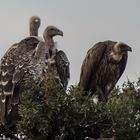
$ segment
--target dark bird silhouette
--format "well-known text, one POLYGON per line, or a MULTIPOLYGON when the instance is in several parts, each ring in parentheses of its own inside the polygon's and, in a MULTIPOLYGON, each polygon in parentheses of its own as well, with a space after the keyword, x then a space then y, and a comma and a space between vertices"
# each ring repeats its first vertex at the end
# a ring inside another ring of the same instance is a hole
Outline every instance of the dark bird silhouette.
POLYGON ((17 88, 15 88, 17 83, 21 78, 23 75, 23 70, 19 71, 20 73, 17 74, 17 67, 24 67, 25 64, 29 62, 27 61, 30 60, 35 49, 40 40, 36 37, 34 36, 38 35, 38 31, 40 24, 40 18, 36 16, 34 16, 30 18, 30 35, 33 35, 33 37, 28 37, 24 39, 18 43, 13 44, 8 50, 2 58, 0 62, 0 116, 2 124, 5 124, 5 119, 8 114, 13 114, 8 118, 12 119, 13 115, 15 115, 14 110, 16 110, 17 104, 19 102, 19 98, 17 95, 19 94, 13 94, 17 92, 17 88), (17 75, 20 74, 22 75, 17 75))
POLYGON ((131 47, 130 47, 124 43, 121 42, 105 41, 104 42, 100 42, 96 44, 88 51, 86 56, 84 60, 81 68, 81 72, 79 86, 82 87, 85 92, 85 96, 86 95, 91 91, 93 95, 94 94, 98 95, 100 101, 107 101, 107 99, 109 95, 112 90, 123 73, 125 69, 127 61, 128 55, 128 51, 132 51, 131 47))

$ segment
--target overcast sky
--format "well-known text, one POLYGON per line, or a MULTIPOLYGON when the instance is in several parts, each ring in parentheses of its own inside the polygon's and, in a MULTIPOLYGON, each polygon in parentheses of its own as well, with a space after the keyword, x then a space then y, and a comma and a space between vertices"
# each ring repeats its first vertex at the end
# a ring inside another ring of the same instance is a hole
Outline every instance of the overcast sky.
POLYGON ((70 61, 71 75, 70 84, 74 84, 78 83, 79 79, 81 65, 84 58, 88 49, 92 47, 96 43, 100 41, 111 40, 118 41, 122 41, 126 43, 132 47, 133 51, 132 53, 129 53, 128 63, 125 71, 118 83, 119 85, 121 84, 129 78, 132 80, 136 80, 138 75, 140 75, 140 12, 140 0, 0 0, 0 57, 2 57, 7 49, 14 43, 18 42, 29 35, 28 26, 30 16, 36 15, 40 17, 42 21, 41 26, 39 32, 39 36, 41 36, 44 29, 49 25, 53 25, 61 29, 64 33, 64 37, 58 37, 54 39, 58 42, 58 49, 61 49, 65 51, 70 61))

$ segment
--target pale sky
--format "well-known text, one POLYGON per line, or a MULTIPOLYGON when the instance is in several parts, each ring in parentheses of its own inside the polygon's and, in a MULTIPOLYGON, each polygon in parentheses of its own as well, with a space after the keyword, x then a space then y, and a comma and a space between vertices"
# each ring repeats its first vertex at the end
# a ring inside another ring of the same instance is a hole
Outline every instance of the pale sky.
POLYGON ((133 52, 129 54, 128 62, 124 73, 118 83, 119 85, 121 84, 129 78, 132 80, 136 80, 138 74, 140 77, 140 53, 139 55, 140 49, 140 0, 0 0, 0 57, 2 57, 7 49, 14 43, 18 42, 29 35, 28 26, 30 16, 36 15, 40 17, 42 21, 40 26, 39 34, 42 38, 42 33, 45 28, 49 25, 53 25, 61 29, 64 33, 64 37, 56 37, 55 39, 58 44, 58 49, 64 50, 68 57, 70 62, 71 76, 70 80, 70 84, 77 84, 79 80, 80 70, 82 62, 85 57, 88 50, 90 48, 96 43, 100 41, 110 40, 117 41, 121 41, 126 43, 133 48, 133 52))

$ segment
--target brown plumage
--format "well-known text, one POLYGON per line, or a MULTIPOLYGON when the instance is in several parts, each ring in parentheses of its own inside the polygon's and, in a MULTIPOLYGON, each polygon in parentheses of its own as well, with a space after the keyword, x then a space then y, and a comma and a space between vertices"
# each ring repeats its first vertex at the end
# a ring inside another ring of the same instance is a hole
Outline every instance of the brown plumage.
POLYGON ((5 123, 5 117, 8 116, 14 106, 18 104, 19 102, 19 94, 17 94, 18 90, 17 86, 16 86, 19 81, 21 81, 24 74, 25 68, 34 53, 34 51, 39 41, 38 39, 33 37, 30 37, 25 39, 20 42, 5 55, 4 56, 1 60, 1 82, 0 80, 2 92, 1 93, 1 102, 0 106, 1 110, 0 115, 1 113, 1 120, 4 125, 5 123))
POLYGON ((16 48, 8 53, 7 56, 2 59, 1 72, 2 70, 1 74, 2 78, 1 77, 1 82, 2 84, 4 80, 6 81, 5 88, 3 84, 2 85, 2 95, 4 95, 6 100, 4 106, 1 105, 1 109, 3 107, 4 112, 0 111, 3 116, 1 118, 3 124, 7 123, 9 125, 13 124, 17 121, 18 117, 18 106, 20 99, 21 87, 23 87, 25 82, 28 80, 33 79, 35 82, 40 83, 43 79, 43 77, 47 75, 48 65, 48 59, 52 59, 53 55, 56 53, 54 44, 53 37, 57 35, 63 35, 63 32, 53 26, 49 26, 45 29, 44 34, 44 39, 45 41, 40 40, 36 37, 30 37, 26 38, 19 43, 18 43, 16 48), (5 72, 6 70, 6 78, 2 73, 5 72), (7 65, 6 67, 4 66, 7 65))
POLYGON ((61 50, 57 52, 54 58, 55 62, 56 62, 56 66, 57 70, 59 76, 64 89, 65 91, 67 88, 67 87, 70 77, 70 70, 69 66, 70 68, 70 63, 65 53, 61 50))
MULTIPOLYGON (((6 120, 5 122, 6 119, 9 120, 9 118, 12 118, 12 116, 15 106, 18 104, 19 100, 19 95, 14 93, 17 92, 18 88, 16 88, 16 84, 22 79, 23 74, 23 70, 24 66, 28 63, 28 60, 30 60, 33 54, 36 47, 40 40, 36 37, 28 37, 17 43, 16 43, 10 47, 3 57, 2 57, 0 65, 0 107, 0 115, 2 124, 5 124, 6 120), (7 117, 10 113, 10 117, 7 117), (18 67, 22 70, 17 69, 18 67)), ((30 34, 34 36, 36 36, 38 32, 38 30, 40 23, 37 27, 36 22, 36 18, 32 18, 31 16, 30 23, 32 26, 30 24, 30 34)), ((39 21, 41 20, 38 17, 39 21)))
POLYGON ((57 27, 52 26, 48 26, 45 30, 43 34, 44 40, 45 41, 40 41, 35 51, 35 53, 30 63, 29 67, 27 67, 28 69, 28 71, 32 77, 35 81, 36 83, 41 82, 39 81, 43 78, 42 77, 47 75, 48 74, 48 70, 49 64, 54 63, 55 63, 54 60, 54 56, 56 55, 57 49, 54 42, 53 37, 57 35, 63 36, 63 32, 56 28, 57 27))
POLYGON ((121 42, 107 41, 103 41, 105 42, 100 42, 96 44, 88 51, 86 56, 84 60, 81 68, 81 72, 79 86, 81 86, 85 92, 85 95, 87 95, 91 90, 92 94, 97 94, 99 98, 99 100, 104 101, 106 101, 109 94, 116 84, 119 79, 123 73, 125 69, 127 61, 128 53, 126 52, 131 51, 132 51, 130 47, 127 45, 121 42))
MULTIPOLYGON (((54 69, 56 69, 56 71, 60 80, 61 83, 64 89, 66 90, 70 76, 70 72, 69 67, 70 64, 68 59, 65 53, 61 50, 59 50, 57 49, 55 44, 52 38, 54 33, 55 33, 55 27, 51 26, 48 26, 50 27, 45 29, 47 30, 45 30, 43 35, 46 43, 44 43, 48 46, 49 50, 48 62, 51 63, 51 60, 54 64, 53 70, 54 69), (52 32, 48 32, 48 34, 46 34, 46 33, 48 29, 52 32), (54 32, 53 30, 54 28, 54 32)), ((58 34, 63 36, 63 32, 58 30, 58 34)))

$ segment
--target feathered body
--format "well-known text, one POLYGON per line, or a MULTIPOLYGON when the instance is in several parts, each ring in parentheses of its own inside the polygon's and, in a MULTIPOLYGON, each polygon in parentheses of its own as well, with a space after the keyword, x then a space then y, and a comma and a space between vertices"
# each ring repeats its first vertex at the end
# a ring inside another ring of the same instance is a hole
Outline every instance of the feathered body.
POLYGON ((2 88, 1 97, 1 116, 2 114, 5 115, 1 118, 3 123, 5 122, 4 120, 5 116, 9 116, 8 115, 11 111, 13 107, 19 103, 19 94, 17 94, 19 89, 18 84, 22 79, 25 73, 26 69, 26 67, 31 59, 33 54, 34 54, 34 50, 37 45, 39 42, 38 38, 30 37, 23 40, 17 44, 11 50, 7 52, 1 60, 1 82, 1 90, 2 88))
POLYGON ((103 41, 105 42, 100 42, 94 45, 87 53, 86 57, 83 62, 81 69, 81 72, 79 85, 84 89, 86 95, 90 90, 93 93, 91 94, 96 94, 98 95, 100 100, 105 101, 106 101, 109 94, 116 84, 119 79, 123 73, 125 69, 127 61, 128 54, 127 51, 131 51, 131 48, 125 44, 123 43, 119 43, 112 41, 103 41))
MULTIPOLYGON (((54 60, 55 56, 58 56, 57 53, 58 52, 54 45, 53 38, 54 36, 59 35, 63 35, 63 32, 53 26, 49 26, 45 29, 44 34, 44 39, 45 41, 40 40, 36 37, 30 37, 26 38, 20 42, 6 53, 1 62, 1 73, 0 77, 1 83, 2 95, 0 107, 1 107, 1 120, 3 124, 7 123, 8 124, 14 123, 18 118, 18 105, 20 102, 20 94, 25 83, 31 79, 35 81, 37 84, 42 82, 43 78, 48 75, 48 68, 51 63, 52 59, 54 62, 53 66, 54 65, 57 71, 55 59, 54 60), (3 96, 5 101, 3 103, 3 96)), ((62 66, 61 69, 63 68, 62 66)))
POLYGON ((68 59, 66 55, 63 50, 58 50, 56 47, 56 45, 52 37, 55 36, 52 34, 56 34, 61 35, 63 36, 63 32, 56 29, 55 28, 57 27, 49 26, 49 29, 51 32, 46 33, 48 29, 47 27, 46 30, 44 32, 43 37, 44 35, 45 45, 49 47, 46 48, 49 48, 48 57, 47 62, 48 60, 48 68, 50 65, 50 70, 51 68, 53 72, 56 73, 56 74, 60 80, 60 84, 61 83, 63 88, 65 89, 63 90, 66 90, 70 76, 70 72, 69 67, 70 64, 68 59))
POLYGON ((30 28, 31 31, 29 32, 33 35, 32 37, 28 37, 24 39, 18 43, 16 43, 10 47, 1 60, 0 69, 0 90, 1 88, 0 95, 0 115, 2 124, 4 124, 10 122, 11 120, 13 121, 17 119, 17 106, 19 102, 19 87, 18 85, 19 83, 22 79, 24 75, 25 69, 31 59, 36 47, 40 40, 36 37, 35 37, 37 32, 38 34, 38 29, 40 25, 40 19, 37 17, 35 18, 36 17, 32 18, 31 16, 30 23, 32 23, 32 28, 30 28), (38 22, 34 21, 37 18, 38 22), (35 24, 35 25, 33 24, 34 22, 35 24), (39 25, 38 23, 39 21, 39 25), (35 30, 36 28, 36 32, 35 30))

